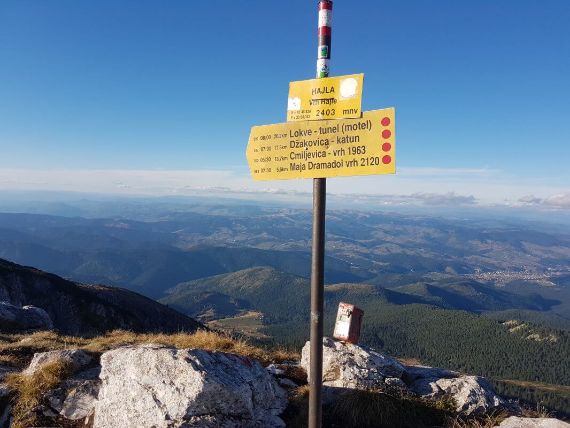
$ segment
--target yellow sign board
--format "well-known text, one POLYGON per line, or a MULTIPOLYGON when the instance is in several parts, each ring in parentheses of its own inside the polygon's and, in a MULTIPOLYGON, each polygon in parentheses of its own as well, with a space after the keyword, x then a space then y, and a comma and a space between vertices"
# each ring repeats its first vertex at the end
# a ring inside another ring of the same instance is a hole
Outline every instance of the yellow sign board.
POLYGON ((348 119, 294 122, 253 127, 250 134, 246 155, 253 180, 268 180, 367 175, 395 173, 395 108, 388 108, 365 112, 360 119, 348 119))
POLYGON ((350 75, 290 82, 287 115, 287 121, 320 120, 324 119, 357 118, 361 117, 361 104, 363 80, 364 74, 350 75))

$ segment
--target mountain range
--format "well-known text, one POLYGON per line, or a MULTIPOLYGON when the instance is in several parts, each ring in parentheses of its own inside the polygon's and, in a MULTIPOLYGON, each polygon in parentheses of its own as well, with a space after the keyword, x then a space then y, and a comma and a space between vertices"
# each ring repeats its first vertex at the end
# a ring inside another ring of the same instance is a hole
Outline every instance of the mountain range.
MULTIPOLYGON (((306 319, 305 309, 309 307, 310 295, 310 284, 307 278, 282 272, 270 267, 259 267, 182 283, 167 291, 167 295, 159 301, 194 317, 200 317, 205 312, 215 313, 217 318, 236 315, 241 310, 254 309, 263 313, 265 317, 273 322, 278 321, 280 313, 286 313, 285 319, 290 320, 296 308, 306 319)), ((515 294, 473 281, 456 278, 456 282, 449 282, 445 284, 415 283, 388 289, 380 286, 363 283, 342 283, 325 286, 325 299, 335 303, 342 300, 353 301, 366 301, 369 305, 374 303, 409 304, 426 304, 448 309, 455 309, 473 311, 514 309, 544 311, 560 301, 545 299, 538 294, 531 296, 523 296, 515 294)))
MULTIPOLYGON (((562 227, 485 218, 441 217, 348 210, 330 210, 327 216, 327 252, 325 278, 325 331, 331 333, 338 302, 345 301, 359 305, 365 311, 362 342, 398 356, 418 359, 424 363, 487 376, 501 389, 501 379, 570 385, 567 361, 570 349, 570 237, 562 227)), ((139 330, 158 329, 160 324, 175 319, 167 328, 175 331, 179 322, 195 328, 193 316, 213 327, 249 335, 256 342, 298 347, 308 339, 311 212, 302 208, 223 206, 148 208, 106 218, 88 218, 0 212, 0 256, 20 264, 29 265, 60 275, 48 282, 65 285, 62 300, 70 299, 73 316, 84 312, 81 305, 92 298, 107 306, 112 324, 139 330), (158 300, 168 308, 136 293, 158 300)), ((570 410, 569 398, 525 387, 532 400, 551 403, 553 408, 570 410)), ((89 310, 86 317, 77 321, 83 330, 96 331, 109 329, 89 310)), ((28 286, 32 304, 42 307, 51 296, 28 286)), ((19 299, 16 304, 31 304, 19 299)), ((32 282, 39 288, 44 282, 32 282)), ((57 323, 63 329, 67 321, 57 323)))

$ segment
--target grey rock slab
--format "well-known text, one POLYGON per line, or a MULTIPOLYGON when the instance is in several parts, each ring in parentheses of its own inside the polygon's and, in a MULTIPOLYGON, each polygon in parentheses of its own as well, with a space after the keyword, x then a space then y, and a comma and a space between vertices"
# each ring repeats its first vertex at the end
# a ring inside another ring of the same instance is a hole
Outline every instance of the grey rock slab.
POLYGON ((449 379, 445 378, 437 380, 435 383, 442 391, 445 394, 453 399, 456 405, 456 411, 466 415, 487 413, 491 410, 498 408, 504 408, 508 406, 507 402, 495 394, 491 385, 483 378, 476 376, 461 376, 454 379, 449 379))
POLYGON ((284 374, 286 372, 282 369, 278 368, 275 364, 272 364, 265 368, 271 374, 275 376, 280 376, 284 374))
POLYGON ((232 354, 199 350, 182 350, 156 345, 145 345, 120 348, 106 352, 101 357, 101 386, 95 407, 94 428, 154 427, 158 428, 191 427, 283 427, 285 423, 278 417, 287 405, 286 393, 258 361, 232 354))
MULTIPOLYGON (((323 384, 330 387, 366 389, 384 386, 384 378, 400 378, 404 372, 404 367, 394 359, 388 356, 367 347, 338 341, 325 337, 323 341, 323 384)), ((303 347, 301 365, 307 372, 310 377, 310 341, 303 347)))
POLYGON ((403 390, 407 390, 407 385, 401 380, 403 379, 392 377, 388 377, 386 378, 385 378, 384 382, 388 387, 395 388, 403 390))
POLYGON ((508 402, 497 395, 491 385, 483 377, 465 375, 449 370, 423 366, 406 366, 402 379, 406 382, 410 391, 425 398, 439 398, 446 396, 452 399, 455 403, 457 412, 467 415, 485 413, 497 408, 504 408, 516 414, 521 411, 518 405, 508 402))
POLYGON ((570 424, 560 420, 552 418, 526 418, 513 416, 504 420, 499 426, 499 428, 570 428, 570 424))
POLYGON ((0 302, 0 331, 7 331, 11 332, 18 331, 49 330, 53 329, 53 323, 47 312, 41 308, 34 306, 26 306, 20 307, 4 301, 0 302))
POLYGON ((67 390, 67 394, 62 404, 62 408, 59 412, 61 416, 71 420, 76 420, 83 419, 92 415, 94 411, 100 386, 99 381, 91 380, 82 380, 77 382, 77 384, 67 390))
POLYGON ((32 375, 45 364, 60 360, 71 363, 73 372, 76 372, 88 366, 92 361, 92 357, 85 351, 78 349, 71 349, 69 350, 58 350, 46 352, 35 353, 28 367, 22 372, 27 375, 32 375))
POLYGON ((409 390, 416 394, 417 394, 426 398, 433 398, 442 395, 443 391, 438 386, 436 382, 438 379, 428 378, 426 379, 418 379, 408 385, 409 390))
POLYGON ((45 398, 51 409, 67 419, 74 420, 78 420, 83 419, 92 415, 94 411, 100 385, 100 381, 98 377, 100 371, 99 367, 79 373, 70 379, 65 380, 61 386, 48 392, 45 398))

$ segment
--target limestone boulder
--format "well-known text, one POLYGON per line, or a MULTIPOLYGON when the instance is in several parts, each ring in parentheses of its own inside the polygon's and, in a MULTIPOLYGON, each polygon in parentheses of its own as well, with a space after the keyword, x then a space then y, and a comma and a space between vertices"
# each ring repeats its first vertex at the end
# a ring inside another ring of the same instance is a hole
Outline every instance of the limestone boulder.
POLYGON ((421 366, 405 366, 404 380, 407 384, 410 391, 425 398, 437 398, 446 397, 452 399, 456 406, 456 411, 464 415, 481 414, 500 408, 508 408, 514 411, 518 410, 515 405, 504 400, 495 393, 493 388, 484 378, 476 376, 462 375, 460 373, 444 369, 421 366))
MULTIPOLYGON (((393 358, 367 347, 342 342, 329 338, 323 338, 323 384, 328 387, 366 389, 385 387, 385 379, 401 378, 405 368, 393 358)), ((310 377, 310 342, 307 342, 302 350, 301 365, 307 372, 310 377)))
POLYGON ((120 348, 104 353, 101 357, 101 384, 95 408, 94 428, 153 427, 159 428, 192 427, 268 427, 283 427, 285 423, 278 417, 287 405, 286 393, 257 361, 232 354, 199 350, 183 350, 157 345, 145 345, 120 348))
MULTIPOLYGON (((457 412, 466 415, 477 415, 486 413, 499 408, 507 409, 515 414, 520 410, 517 405, 508 402, 497 395, 490 384, 482 377, 465 375, 449 370, 423 366, 405 366, 388 356, 365 346, 350 344, 324 337, 323 344, 323 385, 330 388, 324 390, 326 399, 338 399, 337 391, 349 389, 396 389, 405 393, 412 393, 428 399, 448 398, 455 403, 457 412)), ((309 373, 310 342, 307 342, 302 351, 301 366, 309 373)))
POLYGON ((100 368, 96 367, 79 373, 63 382, 61 386, 47 393, 46 401, 49 405, 49 410, 69 420, 75 421, 88 418, 93 415, 101 381, 99 378, 100 368))
POLYGON ((0 302, 0 331, 5 332, 24 332, 38 330, 49 330, 53 329, 53 324, 51 319, 47 312, 41 308, 34 306, 26 306, 20 307, 4 301, 0 302))
POLYGON ((526 418, 513 416, 504 420, 499 426, 499 428, 570 428, 570 424, 560 420, 552 418, 526 418))
POLYGON ((498 408, 505 408, 509 406, 506 401, 496 395, 491 385, 483 378, 476 376, 461 376, 453 379, 443 378, 436 381, 435 384, 441 391, 445 395, 452 398, 456 406, 456 411, 465 415, 478 414, 483 414, 498 408))
POLYGON ((28 367, 22 372, 27 375, 32 375, 40 368, 46 364, 55 361, 61 360, 70 364, 73 372, 77 372, 87 367, 92 362, 92 358, 86 351, 79 349, 71 349, 67 350, 57 350, 46 352, 35 353, 28 367))

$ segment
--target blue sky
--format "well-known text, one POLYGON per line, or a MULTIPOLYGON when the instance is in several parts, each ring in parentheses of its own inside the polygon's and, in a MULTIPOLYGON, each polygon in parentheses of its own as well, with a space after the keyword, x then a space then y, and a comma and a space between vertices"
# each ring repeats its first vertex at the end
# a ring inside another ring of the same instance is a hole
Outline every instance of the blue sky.
MULTIPOLYGON (((7 0, 0 3, 0 189, 52 188, 57 190, 106 191, 114 187, 133 191, 142 174, 148 179, 138 189, 162 194, 177 186, 203 188, 210 185, 235 189, 286 189, 299 192, 310 188, 310 181, 254 183, 248 178, 244 153, 250 126, 285 121, 288 82, 314 77, 316 51, 317 1, 293 0, 282 2, 254 1, 161 1, 7 0), (102 186, 101 174, 109 179, 108 187, 102 186), (81 180, 70 179, 72 169, 81 180)), ((330 191, 398 194, 451 192, 491 203, 570 198, 570 35, 570 4, 567 0, 391 1, 337 0, 334 6, 331 74, 365 73, 363 110, 396 106, 399 174, 395 177, 372 177, 331 180, 330 191)))

